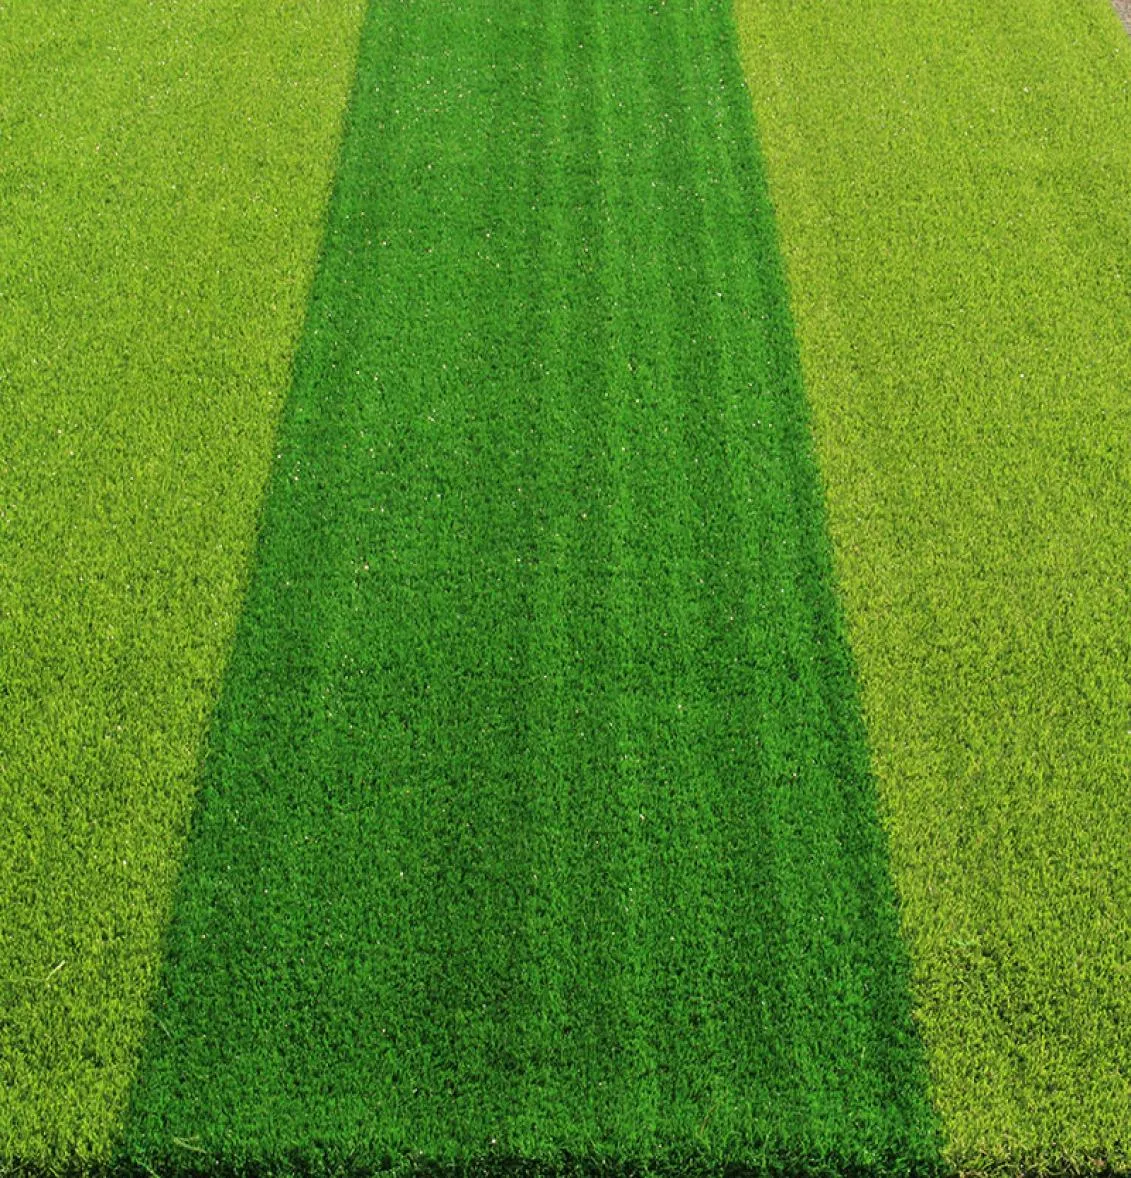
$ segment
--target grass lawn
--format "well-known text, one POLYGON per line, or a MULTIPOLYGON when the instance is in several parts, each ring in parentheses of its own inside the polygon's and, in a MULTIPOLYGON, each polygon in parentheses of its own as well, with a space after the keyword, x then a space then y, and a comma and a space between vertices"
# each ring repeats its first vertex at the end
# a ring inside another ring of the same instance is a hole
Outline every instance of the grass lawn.
POLYGON ((231 641, 254 538, 255 521, 319 242, 356 48, 360 3, 184 1, 172 7, 137 0, 19 1, 0 6, 0 709, 0 1165, 15 1159, 45 1165, 108 1155, 134 1074, 194 789, 199 751, 231 641))
POLYGON ((1107 0, 962 0, 835 7, 817 0, 273 0, 87 1, 0 2, 0 226, 0 354, 0 1176, 100 1178, 397 1174, 898 1175, 1131 1172, 1131 283, 1131 44, 1107 0))
POLYGON ((1131 630, 1131 136, 1131 46, 1107 0, 857 4, 850 19, 817 0, 737 0, 744 51, 782 241, 835 554, 914 973, 916 1015, 929 1051, 933 1101, 944 1123, 947 1161, 957 1167, 1131 1165, 1131 630))

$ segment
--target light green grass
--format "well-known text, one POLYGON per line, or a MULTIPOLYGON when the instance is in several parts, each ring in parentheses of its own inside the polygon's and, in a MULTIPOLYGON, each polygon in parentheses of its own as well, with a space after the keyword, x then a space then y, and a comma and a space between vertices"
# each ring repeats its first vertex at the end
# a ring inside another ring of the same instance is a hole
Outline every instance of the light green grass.
POLYGON ((276 420, 316 252, 356 43, 361 3, 104 0, 15 0, 0 6, 0 1159, 47 1164, 106 1155, 131 1083, 191 799, 200 742, 231 638, 276 420))
POLYGON ((1131 326, 1131 45, 1106 0, 938 0, 917 4, 864 2, 847 9, 815 0, 737 0, 747 67, 781 231, 836 555, 914 969, 914 991, 951 1163, 961 1166, 1131 1165, 1131 326))
POLYGON ((332 1173, 332 1167, 459 1165, 480 1176, 519 1162, 599 1167, 744 1165, 827 1173, 852 1165, 882 1172, 933 1159, 936 1145, 850 666, 836 612, 792 334, 729 0, 643 5, 614 0, 469 0, 371 6, 327 238, 265 510, 256 569, 214 725, 146 1061, 133 1102, 125 1153, 164 1174, 202 1164, 332 1173))

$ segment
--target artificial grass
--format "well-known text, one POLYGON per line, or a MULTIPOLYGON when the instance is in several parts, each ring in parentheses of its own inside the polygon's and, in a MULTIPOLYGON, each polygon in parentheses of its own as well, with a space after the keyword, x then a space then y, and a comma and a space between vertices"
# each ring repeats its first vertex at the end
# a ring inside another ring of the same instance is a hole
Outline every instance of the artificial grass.
POLYGON ((195 781, 198 754, 234 625, 272 443, 316 254, 361 16, 359 3, 184 1, 156 6, 143 0, 17 1, 0 6, 0 787, 0 1169, 17 1164, 52 1168, 107 1158, 132 1079, 195 781))
POLYGON ((371 4, 329 224, 263 516, 255 571, 211 734, 157 1002, 121 1155, 160 1171, 208 1166, 306 1171, 349 1167, 680 1166, 896 1170, 933 1161, 937 1143, 907 1005, 905 966, 846 649, 838 622, 794 346, 730 7, 724 0, 643 6, 608 0, 371 4))
POLYGON ((912 961, 917 1019, 929 1049, 933 1099, 944 1123, 947 1162, 957 1169, 1131 1169, 1131 724, 1131 581, 1131 287, 1131 138, 1131 48, 1107 0, 935 1, 913 5, 855 4, 850 17, 816 0, 738 0, 740 30, 781 233, 838 569, 912 961))

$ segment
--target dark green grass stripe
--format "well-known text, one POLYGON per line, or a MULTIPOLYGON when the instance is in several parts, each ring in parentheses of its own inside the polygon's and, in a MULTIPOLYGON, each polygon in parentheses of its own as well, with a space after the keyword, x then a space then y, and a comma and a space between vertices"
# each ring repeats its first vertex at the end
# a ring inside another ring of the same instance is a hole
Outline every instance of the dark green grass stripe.
POLYGON ((422 2, 371 8, 329 231, 261 531, 258 567, 213 730, 149 1054, 133 1105, 127 1152, 150 1163, 561 1160, 884 1166, 932 1161, 935 1142, 907 1008, 903 964, 846 651, 837 620, 798 372, 759 159, 725 2, 625 6, 608 0, 474 1, 452 8, 422 2))

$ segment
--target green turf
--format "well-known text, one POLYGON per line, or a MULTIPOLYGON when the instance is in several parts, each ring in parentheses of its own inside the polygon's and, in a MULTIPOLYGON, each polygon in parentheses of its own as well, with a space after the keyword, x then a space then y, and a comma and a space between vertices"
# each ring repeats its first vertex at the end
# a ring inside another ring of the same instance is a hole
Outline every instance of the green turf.
POLYGON ((836 615, 796 357, 728 2, 639 5, 610 0, 372 4, 324 250, 261 527, 257 567, 214 723, 152 1031, 124 1149, 155 1166, 583 1159, 893 1168, 933 1158, 935 1144, 850 665, 836 615))
POLYGON ((0 5, 0 1168, 14 1159, 47 1165, 106 1156, 133 1075, 188 813, 199 749, 232 636, 276 423, 316 255, 361 17, 359 3, 106 0, 17 0, 0 5))
POLYGON ((740 24, 787 268, 838 570, 914 969, 914 994, 951 1162, 957 1167, 1131 1165, 1131 418, 1131 47, 1107 0, 934 0, 920 4, 857 3, 850 15, 819 0, 739 0, 740 24))

